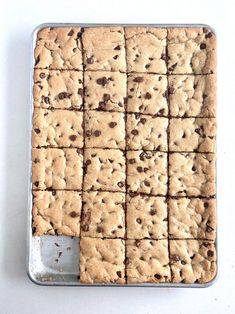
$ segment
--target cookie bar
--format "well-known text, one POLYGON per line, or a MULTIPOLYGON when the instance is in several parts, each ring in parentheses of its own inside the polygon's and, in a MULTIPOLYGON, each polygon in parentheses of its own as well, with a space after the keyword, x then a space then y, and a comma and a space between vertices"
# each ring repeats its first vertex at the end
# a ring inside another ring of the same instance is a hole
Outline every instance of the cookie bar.
POLYGON ((85 149, 84 156, 85 165, 84 174, 84 190, 97 190, 116 191, 125 192, 125 178, 126 164, 124 152, 119 150, 111 149, 106 150, 102 149, 85 149))
POLYGON ((167 137, 168 119, 162 117, 152 116, 136 113, 134 114, 127 114, 127 124, 126 128, 127 132, 127 149, 140 150, 152 150, 167 151, 167 137))
POLYGON ((168 28, 168 73, 173 74, 187 74, 191 73, 198 74, 207 74, 216 72, 216 52, 215 48, 216 44, 216 39, 215 35, 212 30, 205 28, 188 28, 186 27, 182 28, 176 27, 178 28, 168 28))
POLYGON ((215 240, 216 234, 216 199, 196 198, 180 198, 178 199, 169 199, 168 203, 169 209, 169 234, 171 238, 180 239, 185 239, 189 238, 200 239, 215 240))
POLYGON ((171 278, 171 273, 169 265, 168 248, 168 240, 148 240, 127 240, 126 243, 126 256, 127 254, 126 263, 127 283, 152 283, 169 282, 171 278))
POLYGON ((80 39, 81 35, 81 28, 77 27, 52 27, 48 28, 44 28, 37 33, 36 46, 34 52, 35 61, 34 65, 36 68, 53 69, 72 69, 81 70, 83 69, 82 64, 81 41, 80 39))
POLYGON ((83 148, 83 113, 78 111, 60 110, 50 110, 35 108, 33 116, 33 122, 32 143, 33 147, 51 146, 54 147, 72 147, 83 148))
POLYGON ((85 98, 85 110, 93 109, 97 109, 102 111, 109 110, 124 112, 125 111, 126 95, 126 74, 117 72, 98 71, 92 72, 87 70, 84 74, 85 98))
POLYGON ((207 241, 189 240, 170 240, 170 258, 172 274, 172 282, 177 283, 207 283, 211 281, 216 275, 216 254, 215 243, 207 241))
POLYGON ((32 179, 33 189, 39 189, 43 190, 48 189, 64 189, 81 190, 82 186, 83 166, 83 157, 80 150, 76 149, 68 148, 64 149, 52 148, 42 148, 38 149, 33 147, 32 152, 32 179))
POLYGON ((163 28, 134 27, 126 27, 125 30, 126 44, 127 66, 127 72, 154 72, 160 74, 166 74, 167 70, 166 65, 166 44, 167 30, 163 28))
POLYGON ((117 71, 126 72, 125 46, 124 31, 123 27, 96 27, 94 28, 85 28, 82 36, 82 40, 84 52, 84 62, 86 70, 96 70, 117 71))
POLYGON ((143 193, 157 195, 166 195, 167 191, 167 154, 162 152, 140 151, 127 151, 127 180, 128 192, 133 193, 143 193))
POLYGON ((213 74, 210 75, 169 75, 168 78, 169 86, 168 91, 170 108, 170 112, 171 116, 176 117, 216 117, 216 76, 213 74))
POLYGON ((140 239, 147 238, 156 239, 167 238, 168 235, 167 230, 167 203, 165 197, 154 197, 146 195, 137 195, 133 196, 127 195, 127 210, 126 214, 127 228, 127 239, 140 239))
POLYGON ((107 112, 89 111, 85 113, 85 131, 86 129, 85 138, 85 143, 86 147, 91 147, 91 148, 95 147, 102 148, 116 148, 125 149, 125 117, 123 113, 117 112, 107 112))
POLYGON ((161 75, 141 73, 133 73, 128 75, 127 82, 127 94, 128 92, 127 101, 127 112, 137 112, 147 114, 162 116, 168 116, 167 91, 167 78, 165 75, 161 75))
POLYGON ((56 235, 80 236, 80 225, 81 203, 81 192, 65 191, 34 191, 33 194, 34 199, 32 213, 33 225, 33 234, 39 236, 45 234, 56 235))
POLYGON ((59 71, 40 69, 35 69, 34 74, 34 84, 33 91, 34 103, 34 107, 37 107, 46 109, 50 108, 63 109, 82 109, 83 83, 83 77, 82 72, 74 71, 59 71))
POLYGON ((203 152, 215 152, 215 146, 216 124, 216 118, 185 118, 181 119, 171 118, 170 121, 170 126, 169 128, 170 132, 169 137, 169 150, 176 152, 181 151, 181 152, 185 151, 189 151, 194 152, 192 151, 203 152))
POLYGON ((169 155, 169 192, 171 196, 211 196, 215 195, 215 155, 208 153, 173 153, 169 155))
POLYGON ((82 237, 80 241, 80 283, 114 283, 125 284, 125 247, 124 240, 118 239, 102 239, 86 238, 82 237))
POLYGON ((120 237, 124 238, 125 232, 125 214, 124 210, 125 206, 125 194, 118 192, 83 192, 83 212, 81 222, 81 236, 93 237, 102 238, 108 237, 109 238, 115 238, 120 237))

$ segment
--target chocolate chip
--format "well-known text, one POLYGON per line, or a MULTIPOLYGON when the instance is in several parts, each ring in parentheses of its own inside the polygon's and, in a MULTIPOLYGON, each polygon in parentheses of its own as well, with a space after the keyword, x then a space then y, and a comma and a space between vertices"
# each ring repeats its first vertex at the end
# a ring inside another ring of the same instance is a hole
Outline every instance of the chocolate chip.
POLYGON ((136 161, 134 158, 133 159, 129 159, 129 163, 132 164, 134 164, 136 161))
POLYGON ((207 255, 209 257, 213 257, 214 256, 214 252, 212 250, 208 250, 207 255))
POLYGON ((88 64, 93 64, 94 63, 94 59, 92 55, 91 57, 87 58, 87 60, 86 60, 88 64))
POLYGON ((37 188, 39 185, 39 181, 35 181, 34 184, 37 188))
POLYGON ((99 104, 99 105, 98 109, 101 110, 105 110, 106 108, 106 103, 104 101, 100 101, 99 104))
POLYGON ((70 212, 69 216, 70 214, 70 217, 74 218, 79 217, 79 214, 74 211, 70 212))
POLYGON ((214 229, 209 226, 206 226, 206 232, 211 233, 213 230, 214 229))
POLYGON ((157 114, 158 116, 162 116, 163 115, 165 110, 164 109, 160 109, 157 114))
POLYGON ((135 119, 139 119, 140 118, 140 114, 138 113, 133 114, 135 115, 135 119))
POLYGON ((141 224, 142 220, 139 218, 137 218, 136 221, 138 224, 141 224))
POLYGON ((87 159, 89 160, 86 160, 85 165, 87 166, 91 164, 91 160, 87 159))
POLYGON ((118 55, 115 55, 113 58, 115 61, 118 57, 118 55))
POLYGON ((175 90, 173 87, 170 87, 168 90, 168 94, 173 94, 175 90))
POLYGON ((144 81, 144 78, 142 77, 136 77, 133 79, 133 83, 134 82, 140 83, 144 81))
POLYGON ((35 61, 35 67, 40 61, 40 56, 38 56, 35 61))
POLYGON ((136 240, 135 243, 136 246, 139 247, 141 243, 141 241, 140 240, 136 240))
POLYGON ((95 130, 94 132, 94 136, 97 137, 99 137, 101 135, 101 131, 99 130, 95 130))
POLYGON ((124 182, 121 181, 116 184, 121 188, 122 187, 124 187, 124 182))
POLYGON ((167 57, 165 53, 162 53, 161 55, 161 59, 165 61, 167 60, 167 57))
POLYGON ((44 72, 41 72, 39 75, 40 78, 43 79, 47 76, 46 75, 44 72))
POLYGON ((74 34, 74 30, 72 28, 67 35, 70 36, 72 36, 74 34))
POLYGON ((140 134, 139 133, 139 131, 135 129, 131 131, 131 134, 136 135, 140 134))
POLYGON ((146 64, 145 67, 147 70, 150 66, 150 64, 146 64))
POLYGON ((89 231, 89 225, 86 224, 82 226, 82 230, 85 232, 89 231))
POLYGON ((121 50, 121 49, 120 45, 119 45, 115 47, 114 50, 121 50))
POLYGON ((155 274, 154 277, 159 280, 163 277, 159 274, 155 274))
POLYGON ((43 97, 43 101, 47 104, 49 104, 50 100, 49 101, 49 97, 43 97))
POLYGON ((110 128, 114 128, 117 124, 116 122, 110 122, 109 125, 110 128))
POLYGON ((156 214, 156 210, 152 209, 150 211, 150 215, 152 215, 152 216, 156 214))
POLYGON ((152 97, 150 93, 148 91, 145 95, 145 99, 151 99, 152 97))
POLYGON ((141 118, 140 121, 140 123, 145 124, 146 122, 146 118, 141 118))
POLYGON ((194 165, 192 168, 192 171, 196 171, 196 167, 194 165))
POLYGON ((150 187, 150 183, 146 180, 144 182, 145 186, 150 187))
POLYGON ((196 128, 195 131, 197 134, 201 135, 201 129, 200 128, 196 128))
POLYGON ((99 85, 105 86, 108 82, 108 79, 105 77, 103 77, 98 79, 97 78, 96 83, 99 85))
POLYGON ((162 76, 159 76, 158 80, 161 81, 162 80, 162 76))
POLYGON ((131 88, 130 91, 133 92, 134 90, 134 88, 131 88))
POLYGON ((210 32, 206 34, 205 36, 206 40, 208 38, 210 38, 214 35, 210 32))
POLYGON ((52 195, 55 196, 56 195, 56 191, 52 191, 52 195))
POLYGON ((92 135, 92 131, 90 130, 86 130, 86 132, 85 132, 87 137, 90 137, 92 135))
POLYGON ((204 204, 204 208, 207 209, 209 206, 208 202, 205 202, 204 204))
POLYGON ((58 94, 58 98, 61 100, 68 98, 72 95, 66 92, 62 92, 58 94))
POLYGON ((200 46, 200 48, 201 50, 206 49, 206 44, 205 43, 201 43, 200 46))
POLYGON ((186 265, 186 262, 182 260, 181 263, 182 265, 186 265))
POLYGON ((41 132, 40 129, 36 128, 35 130, 34 128, 35 133, 39 134, 41 132))
POLYGON ((98 226, 96 230, 99 234, 100 233, 104 232, 104 229, 102 227, 98 226))
POLYGON ((108 94, 104 93, 103 96, 103 100, 105 101, 109 101, 111 97, 110 98, 110 94, 108 94))
POLYGON ((139 166, 136 168, 139 173, 143 172, 143 168, 139 166))
POLYGON ((82 88, 80 88, 78 89, 78 93, 82 98, 84 96, 84 92, 82 88))
POLYGON ((176 262, 180 260, 180 256, 175 254, 171 256, 171 259, 176 262))
POLYGON ((75 135, 70 135, 69 138, 71 141, 75 141, 77 138, 77 136, 75 135))

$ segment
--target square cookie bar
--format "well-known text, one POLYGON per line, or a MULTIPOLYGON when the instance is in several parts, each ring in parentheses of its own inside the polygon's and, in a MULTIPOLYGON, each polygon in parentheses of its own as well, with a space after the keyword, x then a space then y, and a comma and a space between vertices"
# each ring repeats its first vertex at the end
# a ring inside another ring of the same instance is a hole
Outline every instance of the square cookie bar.
POLYGON ((125 149, 125 141, 126 143, 125 134, 125 117, 123 113, 117 112, 106 112, 90 111, 86 111, 85 114, 85 143, 86 147, 91 147, 91 148, 95 147, 102 148, 116 148, 125 149))
POLYGON ((127 210, 126 214, 127 228, 127 239, 141 239, 145 238, 158 239, 165 238, 168 236, 167 229, 167 203, 164 197, 154 197, 146 195, 137 195, 133 196, 127 195, 127 210))
POLYGON ((126 163, 124 153, 123 151, 115 149, 85 149, 84 156, 85 161, 85 165, 84 174, 85 174, 84 181, 84 190, 97 190, 116 191, 125 192, 126 188, 125 185, 125 181, 126 163))
POLYGON ((127 123, 126 127, 127 133, 127 149, 140 150, 152 150, 167 151, 167 137, 168 119, 163 117, 152 116, 136 113, 134 114, 127 114, 127 123))
POLYGON ((216 199, 196 198, 180 198, 178 199, 169 199, 168 203, 169 213, 169 234, 171 238, 180 239, 185 239, 189 238, 200 239, 215 240, 216 234, 216 199))
POLYGON ((216 75, 211 74, 209 75, 169 75, 168 78, 169 87, 168 90, 170 109, 170 115, 173 117, 216 117, 216 75))
POLYGON ((82 237, 80 241, 80 282, 89 284, 92 283, 114 283, 125 284, 125 245, 124 240, 118 239, 102 239, 86 238, 82 237))
POLYGON ((40 236, 44 234, 57 235, 80 236, 80 223, 81 205, 82 201, 80 192, 68 191, 33 191, 33 202, 32 217, 33 221, 32 226, 34 235, 40 236))
POLYGON ((211 196, 215 195, 215 154, 197 153, 173 153, 169 155, 169 192, 171 196, 211 196))
POLYGON ((127 90, 128 95, 127 100, 127 112, 137 112, 147 114, 162 116, 168 116, 167 91, 167 77, 164 75, 149 74, 139 73, 133 73, 128 75, 127 82, 127 90))
POLYGON ((148 240, 127 240, 126 243, 126 256, 127 254, 126 263, 127 283, 154 283, 169 282, 171 278, 171 273, 169 265, 168 248, 168 240, 148 240))
POLYGON ((127 151, 127 184, 129 193, 141 193, 157 195, 166 195, 167 191, 167 154, 162 152, 140 151, 127 151))
POLYGON ((85 98, 85 110, 96 109, 104 111, 106 110, 110 110, 123 112, 125 111, 126 95, 126 74, 117 72, 98 71, 92 72, 87 70, 84 74, 85 98))
POLYGON ((90 70, 98 70, 117 71, 126 72, 125 46, 124 30, 123 27, 97 27, 93 28, 85 28, 82 36, 82 40, 84 52, 84 59, 85 69, 90 70))
POLYGON ((208 152, 215 152, 215 147, 216 125, 216 118, 173 118, 170 119, 169 136, 169 150, 175 152, 182 151, 187 151, 208 152))
POLYGON ((60 71, 35 69, 34 74, 34 85, 33 89, 34 103, 34 107, 44 108, 45 109, 49 108, 64 109, 82 109, 83 81, 82 72, 74 71, 60 71))
POLYGON ((81 41, 80 39, 81 35, 81 29, 78 27, 51 27, 49 28, 44 28, 38 32, 37 37, 36 46, 34 52, 35 62, 34 66, 37 68, 56 69, 74 69, 81 70, 83 69, 82 64, 81 41))
POLYGON ((126 43, 127 65, 127 72, 154 72, 160 74, 165 74, 167 70, 166 65, 166 44, 167 30, 163 28, 134 27, 126 27, 125 30, 126 43))
POLYGON ((216 275, 216 251, 214 242, 203 241, 193 240, 170 240, 170 257, 172 276, 172 282, 177 283, 207 283, 211 281, 216 275))
POLYGON ((50 110, 35 108, 33 116, 33 122, 32 143, 33 147, 51 146, 54 147, 72 147, 83 148, 83 113, 78 111, 62 110, 50 110))
POLYGON ((83 192, 83 212, 81 222, 81 236, 93 237, 100 238, 104 238, 106 237, 111 238, 124 237, 125 233, 125 193, 115 192, 93 192, 83 192))
POLYGON ((68 148, 63 149, 53 148, 42 148, 38 149, 33 147, 32 152, 32 179, 33 189, 43 189, 41 190, 50 189, 64 189, 81 190, 82 186, 83 166, 83 157, 80 150, 76 149, 68 148))
POLYGON ((197 74, 201 74, 216 73, 216 38, 214 33, 210 29, 204 28, 191 28, 193 27, 185 28, 168 28, 168 72, 175 74, 187 74, 192 73, 197 74))

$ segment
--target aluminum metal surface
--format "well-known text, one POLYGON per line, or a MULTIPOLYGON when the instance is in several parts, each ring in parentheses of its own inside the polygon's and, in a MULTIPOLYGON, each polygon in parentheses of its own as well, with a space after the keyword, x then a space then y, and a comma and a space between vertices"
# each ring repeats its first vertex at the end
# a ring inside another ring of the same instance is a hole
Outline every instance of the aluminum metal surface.
POLYGON ((30 77, 30 90, 31 90, 29 106, 29 153, 28 184, 28 206, 27 239, 27 261, 26 259, 27 272, 29 279, 36 284, 47 286, 68 286, 111 287, 158 287, 202 288, 207 287, 213 284, 216 280, 218 276, 218 240, 215 241, 217 257, 217 271, 215 276, 212 281, 204 284, 192 283, 194 284, 178 283, 128 284, 123 285, 117 284, 97 284, 87 285, 79 283, 79 238, 62 236, 50 236, 45 235, 40 237, 36 236, 32 236, 32 191, 31 172, 32 168, 31 151, 31 147, 33 104, 33 96, 32 92, 33 88, 34 54, 37 32, 41 29, 47 27, 92 27, 115 26, 126 26, 161 27, 205 27, 210 29, 215 33, 214 29, 205 24, 106 24, 62 23, 45 23, 36 27, 32 34, 30 77))

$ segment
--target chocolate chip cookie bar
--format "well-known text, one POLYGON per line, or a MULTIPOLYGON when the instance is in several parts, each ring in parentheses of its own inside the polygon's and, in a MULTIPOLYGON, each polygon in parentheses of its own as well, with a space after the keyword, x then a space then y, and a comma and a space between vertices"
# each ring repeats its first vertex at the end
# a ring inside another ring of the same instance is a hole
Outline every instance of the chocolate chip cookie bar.
POLYGON ((45 27, 37 33, 34 54, 32 150, 32 232, 34 236, 74 236, 79 238, 79 268, 78 281, 82 284, 149 284, 154 285, 169 284, 205 284, 213 280, 216 274, 216 175, 215 171, 216 157, 216 36, 209 27, 184 27, 120 26, 74 27, 45 27))

